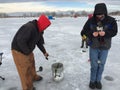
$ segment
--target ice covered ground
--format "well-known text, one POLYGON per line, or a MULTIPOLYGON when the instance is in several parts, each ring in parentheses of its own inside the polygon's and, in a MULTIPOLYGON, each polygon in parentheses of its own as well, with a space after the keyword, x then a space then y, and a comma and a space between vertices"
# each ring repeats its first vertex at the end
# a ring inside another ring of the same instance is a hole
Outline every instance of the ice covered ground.
MULTIPOLYGON (((44 34, 45 44, 46 49, 48 52, 50 56, 48 61, 47 61, 37 47, 34 51, 35 58, 36 64, 36 70, 38 70, 39 66, 43 66, 43 70, 42 72, 38 72, 39 75, 43 76, 43 81, 34 83, 34 87, 35 86, 37 90, 90 90, 88 86, 89 82, 90 67, 90 63, 88 61, 89 57, 88 55, 88 51, 85 53, 81 53, 81 47, 80 49, 81 41, 80 32, 83 26, 87 19, 87 17, 81 17, 77 18, 56 18, 55 20, 51 20, 52 24, 45 32, 44 34), (63 63, 64 67, 64 79, 60 82, 56 83, 52 78, 52 74, 51 65, 56 62, 60 62, 63 63)), ((1 52, 5 53, 3 55, 2 64, 0 67, 0 76, 1 76, 5 77, 5 81, 0 79, 0 90, 22 90, 20 81, 11 53, 11 42, 16 32, 21 25, 31 20, 36 19, 34 18, 0 18, 0 52, 1 52)), ((101 90, 120 90, 120 62, 119 58, 120 54, 120 46, 119 48, 120 42, 120 31, 119 31, 118 32, 117 36, 112 39, 112 47, 110 50, 109 54, 103 75, 102 83, 103 85, 103 89, 101 90), (110 76, 114 79, 111 81, 105 79, 106 76, 110 76)), ((118 23, 118 30, 119 30, 120 30, 120 22, 116 22, 118 23)), ((119 15, 116 19, 120 19, 119 15)))

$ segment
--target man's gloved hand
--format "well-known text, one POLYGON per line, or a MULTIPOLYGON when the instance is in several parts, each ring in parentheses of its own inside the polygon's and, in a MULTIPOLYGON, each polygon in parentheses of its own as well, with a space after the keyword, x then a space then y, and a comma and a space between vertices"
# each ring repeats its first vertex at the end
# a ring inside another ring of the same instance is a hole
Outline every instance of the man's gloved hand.
POLYGON ((86 40, 87 39, 86 35, 83 35, 82 38, 82 40, 86 40))
POLYGON ((48 60, 48 58, 49 54, 46 52, 45 51, 44 55, 47 60, 48 60))

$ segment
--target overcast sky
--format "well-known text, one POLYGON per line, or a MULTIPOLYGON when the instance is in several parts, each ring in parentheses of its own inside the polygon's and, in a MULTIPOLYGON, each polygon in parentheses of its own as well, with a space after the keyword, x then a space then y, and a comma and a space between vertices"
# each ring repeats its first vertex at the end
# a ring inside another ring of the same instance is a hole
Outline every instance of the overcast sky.
POLYGON ((102 2, 106 3, 109 13, 111 11, 115 11, 119 10, 120 12, 120 0, 0 0, 0 12, 10 13, 11 12, 32 12, 47 11, 56 11, 60 10, 64 11, 69 10, 73 10, 77 11, 80 10, 93 11, 94 9, 95 4, 97 3, 101 3, 102 2))

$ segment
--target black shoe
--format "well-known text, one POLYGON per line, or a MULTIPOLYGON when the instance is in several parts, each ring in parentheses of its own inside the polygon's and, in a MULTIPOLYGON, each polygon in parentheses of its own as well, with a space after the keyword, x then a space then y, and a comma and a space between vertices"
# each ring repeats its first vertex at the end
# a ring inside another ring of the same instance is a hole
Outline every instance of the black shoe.
POLYGON ((95 89, 96 85, 96 83, 95 82, 91 82, 90 80, 89 86, 91 89, 95 89))
POLYGON ((33 81, 40 81, 44 78, 41 76, 37 75, 35 76, 33 81))
POLYGON ((83 46, 79 47, 82 48, 83 48, 83 46))
POLYGON ((101 82, 96 82, 96 88, 98 89, 102 89, 102 86, 101 82))
POLYGON ((34 88, 33 86, 33 90, 36 90, 35 86, 34 88))

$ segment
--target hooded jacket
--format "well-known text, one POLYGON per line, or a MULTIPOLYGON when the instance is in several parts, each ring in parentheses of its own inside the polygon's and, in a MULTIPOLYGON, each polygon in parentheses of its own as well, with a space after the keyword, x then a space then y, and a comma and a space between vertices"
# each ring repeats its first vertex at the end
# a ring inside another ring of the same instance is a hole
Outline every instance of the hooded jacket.
POLYGON ((37 45, 40 50, 44 53, 46 52, 44 46, 43 47, 44 41, 43 36, 41 31, 40 33, 37 25, 37 20, 32 20, 34 21, 31 21, 27 23, 22 26, 21 27, 17 32, 15 36, 14 37, 13 41, 12 42, 12 47, 11 48, 20 52, 26 55, 29 55, 34 49, 36 45, 37 45))
POLYGON ((100 3, 95 5, 95 9, 93 15, 93 17, 87 20, 87 21, 84 26, 82 31, 81 32, 81 33, 86 35, 89 39, 89 43, 90 47, 94 48, 105 49, 109 49, 111 46, 111 38, 115 36, 117 33, 117 25, 116 20, 112 17, 108 16, 107 11, 106 5, 104 3, 100 3), (98 21, 96 17, 96 15, 97 15, 99 14, 103 14, 105 15, 104 19, 100 21, 102 25, 103 29, 104 32, 105 30, 105 36, 101 37, 97 36, 99 37, 94 37, 93 34, 93 32, 95 32, 98 30, 96 29, 98 25, 97 26, 98 21))
POLYGON ((107 13, 107 8, 105 4, 103 3, 99 3, 95 5, 95 8, 93 16, 94 14, 94 16, 99 14, 103 14, 107 15, 108 11, 107 13))

